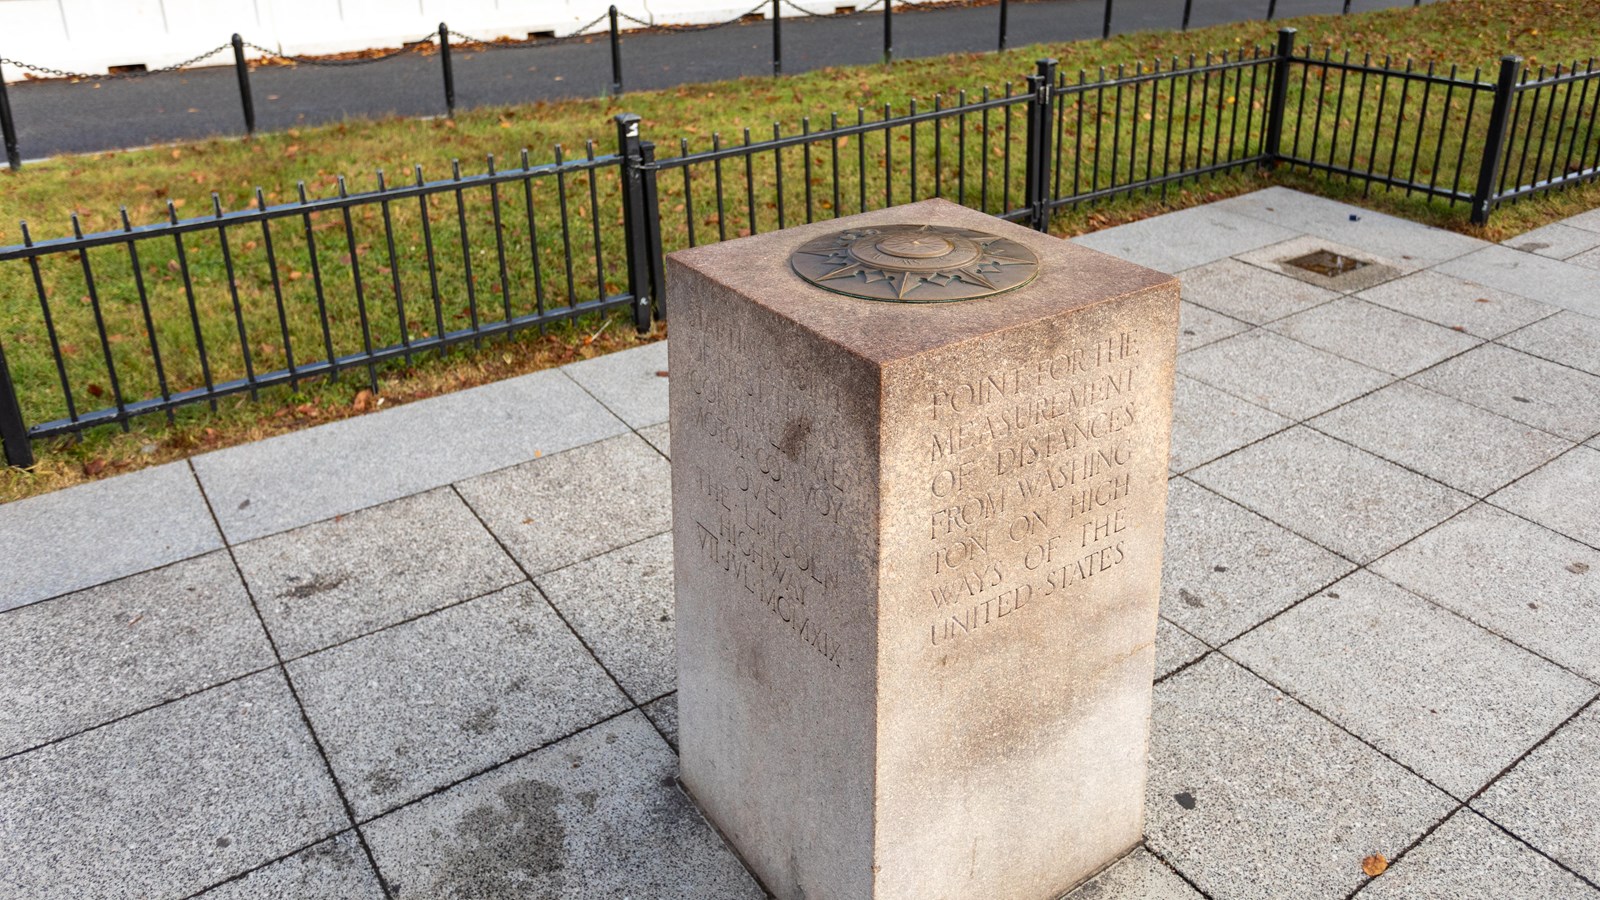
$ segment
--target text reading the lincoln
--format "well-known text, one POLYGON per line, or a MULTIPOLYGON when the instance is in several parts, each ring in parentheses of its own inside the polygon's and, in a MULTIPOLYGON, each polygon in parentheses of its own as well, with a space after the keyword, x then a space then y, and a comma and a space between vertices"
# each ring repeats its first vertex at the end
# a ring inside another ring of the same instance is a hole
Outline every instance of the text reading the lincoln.
POLYGON ((838 584, 837 560, 817 549, 836 545, 828 536, 840 529, 840 520, 854 496, 854 474, 840 462, 834 429, 816 425, 826 414, 801 390, 780 390, 764 382, 755 366, 744 367, 733 352, 711 349, 715 342, 731 348, 741 345, 738 334, 722 334, 715 324, 706 322, 708 342, 700 348, 688 377, 695 401, 685 412, 695 431, 718 445, 729 465, 714 471, 699 463, 689 465, 690 489, 706 503, 694 519, 696 547, 771 621, 837 667, 842 664, 839 628, 823 619, 806 601, 838 584))
POLYGON ((1126 331, 972 378, 954 378, 934 385, 929 394, 927 551, 918 568, 930 611, 926 633, 932 646, 976 636, 1069 593, 1076 582, 1116 577, 1129 554, 1131 467, 1138 444, 1134 433, 1144 414, 1136 395, 1141 386, 1137 335, 1126 331))

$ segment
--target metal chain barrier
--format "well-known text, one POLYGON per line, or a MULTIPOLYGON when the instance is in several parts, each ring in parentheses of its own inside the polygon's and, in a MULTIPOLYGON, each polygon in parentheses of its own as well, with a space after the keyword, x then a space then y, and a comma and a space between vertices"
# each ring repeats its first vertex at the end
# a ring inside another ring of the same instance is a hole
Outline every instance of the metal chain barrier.
POLYGON ((379 62, 410 53, 417 52, 438 39, 438 34, 432 34, 413 42, 407 43, 399 49, 376 56, 351 59, 337 59, 288 55, 260 45, 244 41, 244 45, 267 57, 285 60, 298 65, 329 67, 342 67, 362 65, 379 62))
POLYGON ((510 49, 534 46, 546 46, 591 40, 604 34, 604 32, 589 33, 591 29, 607 20, 608 14, 602 15, 567 34, 559 37, 531 39, 518 41, 496 40, 486 40, 462 33, 451 29, 449 33, 452 37, 461 39, 461 43, 479 46, 485 50, 510 49))
POLYGON ((74 72, 35 65, 18 60, 0 57, 0 64, 6 64, 36 73, 53 77, 100 81, 133 79, 171 72, 188 67, 231 48, 231 43, 225 43, 217 47, 186 60, 154 70, 108 74, 94 74, 74 72))
POLYGON ((619 10, 618 16, 642 27, 651 28, 659 28, 673 32, 681 33, 705 31, 713 30, 744 22, 747 16, 763 12, 769 8, 770 0, 758 4, 745 13, 731 19, 722 22, 699 24, 666 24, 644 21, 619 10))

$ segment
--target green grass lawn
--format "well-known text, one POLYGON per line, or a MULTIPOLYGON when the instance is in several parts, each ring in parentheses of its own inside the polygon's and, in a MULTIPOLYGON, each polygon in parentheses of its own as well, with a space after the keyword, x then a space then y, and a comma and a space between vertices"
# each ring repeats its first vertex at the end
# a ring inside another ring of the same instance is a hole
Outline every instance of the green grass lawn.
MULTIPOLYGON (((492 153, 502 167, 552 161, 558 143, 569 158, 613 149, 612 114, 636 111, 662 157, 763 138, 825 128, 835 112, 843 124, 928 107, 1020 91, 1036 57, 1056 56, 1070 83, 1110 70, 1269 47, 1279 26, 1299 28, 1299 46, 1406 60, 1490 82, 1501 53, 1522 53, 1535 68, 1595 54, 1594 3, 1453 1, 1414 9, 1128 35, 1097 41, 694 86, 608 99, 478 109, 447 120, 378 120, 163 148, 57 159, 0 177, 0 244, 21 241, 15 220, 26 217, 35 241, 70 234, 72 213, 86 232, 118 228, 122 204, 133 224, 212 211, 212 192, 228 208, 295 199, 300 181, 313 197, 371 189, 381 168, 392 183, 449 177, 454 158, 466 173, 483 172, 492 153)), ((245 375, 245 359, 256 373, 354 350, 531 311, 541 295, 549 306, 625 290, 615 172, 485 188, 355 208, 348 223, 338 212, 279 220, 256 234, 232 228, 226 249, 214 229, 186 235, 182 256, 171 240, 139 242, 137 268, 123 245, 49 259, 40 269, 77 410, 109 406, 112 371, 126 396, 145 397, 245 375), (424 251, 423 215, 436 249, 431 272, 424 251), (90 297, 83 269, 93 268, 98 293, 90 297), (103 345, 95 326, 97 309, 109 335, 103 345), (358 275, 366 303, 354 302, 358 275)), ((995 213, 1021 204, 1022 106, 894 132, 822 142, 741 161, 662 173, 663 240, 670 248, 735 235, 940 194, 995 213), (892 185, 884 178, 884 152, 891 156, 892 185)), ((1225 145, 1260 146, 1267 80, 1239 69, 1225 76, 1165 81, 1147 89, 1063 98, 1058 183, 1102 184, 1182 158, 1192 164, 1224 159, 1225 145), (1167 124, 1164 111, 1190 109, 1167 124)), ((136 420, 131 435, 101 428, 81 442, 40 442, 38 471, 0 475, 0 500, 372 407, 364 369, 332 382, 310 382, 181 412, 136 420)), ((1390 122, 1398 98, 1380 95, 1377 82, 1335 109, 1338 74, 1313 68, 1290 82, 1289 107, 1327 97, 1320 117, 1302 118, 1301 152, 1387 167, 1394 147, 1396 167, 1446 184, 1475 163, 1474 135, 1458 140, 1469 92, 1430 95, 1432 123, 1416 134, 1417 97, 1410 97, 1412 119, 1390 122), (1437 143, 1440 116, 1455 126, 1437 143)), ((549 331, 380 368, 383 397, 395 401, 551 364, 638 340, 622 322, 590 317, 549 331)), ((1600 202, 1593 185, 1501 208, 1487 230, 1468 226, 1465 207, 1288 169, 1271 178, 1496 240, 1600 202)), ((0 265, 0 334, 30 423, 62 417, 66 404, 29 268, 0 265)), ((1270 182, 1252 168, 1070 208, 1055 217, 1053 231, 1069 234, 1256 188, 1270 182)), ((1600 99, 1571 98, 1561 111, 1580 116, 1600 99)), ((1523 117, 1536 122, 1547 106, 1530 104, 1523 117)))

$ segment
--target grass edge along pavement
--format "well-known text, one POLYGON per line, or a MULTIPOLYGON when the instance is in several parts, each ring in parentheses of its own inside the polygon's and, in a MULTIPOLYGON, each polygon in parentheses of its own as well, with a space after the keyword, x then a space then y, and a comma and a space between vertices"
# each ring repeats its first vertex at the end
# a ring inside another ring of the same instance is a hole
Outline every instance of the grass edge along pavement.
MULTIPOLYGON (((504 140, 504 130, 518 126, 524 122, 560 139, 565 134, 550 124, 553 117, 570 128, 583 127, 570 121, 614 108, 595 101, 469 112, 456 122, 440 121, 429 124, 405 122, 350 123, 300 134, 269 136, 248 144, 216 142, 166 150, 144 151, 70 160, 56 166, 67 170, 69 183, 84 180, 84 164, 110 163, 115 171, 132 162, 147 165, 133 177, 162 180, 154 176, 166 171, 165 183, 156 189, 178 203, 199 192, 176 179, 181 175, 192 177, 200 191, 209 188, 237 195, 241 190, 227 182, 234 174, 217 155, 251 164, 266 158, 279 161, 276 174, 293 173, 299 163, 311 160, 295 160, 296 155, 320 156, 361 155, 371 150, 373 133, 383 131, 439 136, 454 150, 467 141, 456 140, 463 132, 476 133, 478 142, 504 140), (286 151, 285 158, 268 153, 275 145, 286 151), (221 168, 225 173, 211 179, 210 171, 221 168), (287 157, 289 165, 280 164, 287 157)), ((23 496, 96 474, 187 455, 190 450, 224 445, 334 415, 343 415, 375 406, 378 402, 358 385, 347 382, 302 386, 299 392, 289 392, 257 406, 224 401, 224 409, 217 414, 182 412, 171 427, 151 416, 135 422, 135 435, 91 434, 83 444, 55 444, 39 441, 40 457, 46 461, 31 474, 8 472, 0 484, 0 498, 23 496), (305 415, 308 406, 315 416, 305 415)), ((802 103, 802 87, 846 82, 847 91, 860 90, 874 98, 890 96, 888 90, 905 81, 932 81, 937 88, 940 63, 946 68, 967 69, 994 65, 1004 54, 958 56, 943 60, 905 62, 890 68, 872 67, 826 72, 783 80, 749 79, 729 85, 694 86, 628 98, 628 107, 642 107, 650 114, 660 115, 680 105, 688 108, 677 110, 682 131, 705 140, 708 128, 681 119, 707 113, 712 127, 732 116, 729 131, 742 127, 741 120, 746 114, 768 116, 784 104, 773 99, 788 95, 791 105, 802 103), (725 97, 731 88, 735 99, 710 104, 694 102, 702 92, 710 99, 725 97)), ((1535 4, 1534 18, 1514 31, 1485 32, 1481 15, 1494 12, 1496 24, 1504 17, 1472 0, 1455 0, 1450 4, 1386 13, 1373 13, 1341 18, 1318 17, 1274 23, 1301 27, 1303 40, 1310 44, 1322 33, 1321 44, 1326 47, 1336 40, 1362 42, 1378 32, 1386 39, 1413 40, 1406 27, 1437 30, 1438 22, 1430 23, 1411 17, 1426 16, 1456 26, 1455 30, 1440 32, 1437 42, 1447 47, 1433 52, 1483 55, 1479 47, 1484 41, 1516 44, 1525 33, 1551 35, 1551 28, 1562 25, 1564 8, 1557 4, 1535 4)), ((453 356, 451 361, 385 371, 383 383, 385 399, 427 395, 432 390, 461 386, 496 370, 487 380, 569 359, 572 346, 589 353, 581 342, 600 324, 578 323, 553 337, 531 341, 536 351, 525 353, 530 341, 495 342, 480 354, 467 353, 453 356), (479 370, 463 379, 451 379, 450 369, 479 370), (569 350, 551 352, 564 339, 569 350)), ((1056 219, 1055 230, 1062 233, 1098 227, 1258 187, 1266 182, 1253 171, 1237 171, 1160 195, 1147 193, 1123 196, 1106 203, 1077 207, 1056 219)), ((1152 48, 1170 49, 1174 41, 1186 41, 1192 46, 1232 42, 1242 44, 1245 38, 1271 32, 1259 22, 1199 30, 1183 36, 1164 33, 1122 36, 1110 42, 1085 42, 1048 48, 1030 48, 1012 55, 1025 59, 1049 50, 1072 62, 1087 57, 1114 59, 1118 56, 1158 56, 1152 48)), ((1592 189, 1581 189, 1509 208, 1520 218, 1562 214, 1562 209, 1543 209, 1593 203, 1582 198, 1592 189)), ((1427 220, 1441 214, 1413 198, 1394 198, 1380 191, 1365 200, 1366 204, 1427 220)), ((5 188, 21 184, 23 192, 52 177, 43 165, 0 182, 0 196, 17 192, 5 188)), ((1227 95, 1226 79, 1214 90, 1208 78, 1201 92, 1201 105, 1217 104, 1219 109, 1236 98, 1227 95)), ((1323 179, 1312 179, 1306 186, 1336 195, 1349 194, 1351 190, 1335 185, 1318 186, 1323 179)), ((665 227, 673 224, 672 197, 663 192, 662 215, 665 227)), ((327 269, 350 268, 352 259, 335 256, 322 262, 327 269)), ((616 334, 630 329, 613 325, 610 337, 601 336, 617 346, 626 346, 616 334)), ((653 127, 652 134, 670 133, 673 117, 666 115, 667 122, 653 127)), ((320 165, 311 173, 327 185, 326 169, 320 165)), ((113 170, 110 188, 122 186, 126 180, 113 170)), ((772 187, 758 178, 750 186, 764 193, 772 187)), ((933 165, 924 165, 924 195, 931 193, 925 185, 933 165)), ((765 230, 775 224, 768 221, 745 224, 765 230)), ((1292 184, 1301 179, 1285 172, 1282 178, 1292 184)), ((929 135, 924 134, 923 156, 928 152, 929 135)), ((1464 215, 1457 212, 1453 219, 1458 228, 1464 215)), ((404 151, 413 154, 417 147, 408 143, 404 151)), ((733 234, 748 230, 734 223, 733 234)), ((593 223, 598 224, 599 207, 595 207, 593 223)), ((486 247, 481 234, 475 246, 486 247)), ((370 272, 367 278, 381 280, 381 276, 370 272)), ((722 231, 720 212, 715 225, 722 231)), ((1192 96, 1183 102, 1192 109, 1192 96)), ((606 273, 599 273, 595 279, 607 279, 606 273)), ((770 212, 762 211, 760 216, 770 219, 770 212)), ((258 167, 250 165, 249 172, 254 175, 258 167)), ((908 199, 902 192, 895 202, 908 199)), ((58 293, 54 303, 63 303, 58 293)), ((739 173, 729 172, 730 180, 739 173)))

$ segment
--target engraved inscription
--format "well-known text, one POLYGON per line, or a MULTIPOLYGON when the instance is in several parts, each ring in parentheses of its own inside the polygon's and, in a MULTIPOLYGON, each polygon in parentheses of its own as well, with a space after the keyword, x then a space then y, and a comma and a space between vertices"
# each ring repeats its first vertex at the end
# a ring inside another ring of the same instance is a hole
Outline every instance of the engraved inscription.
POLYGON ((1132 465, 1139 451, 1131 433, 1145 414, 1135 391, 1142 385, 1137 334, 1119 331, 1097 341, 972 378, 937 384, 929 394, 927 552, 919 568, 931 612, 925 627, 929 645, 938 646, 990 631, 999 623, 1019 620, 1080 582, 1117 577, 1130 554, 1126 533, 1131 526, 1132 465))
POLYGON ((749 605, 838 668, 842 662, 838 627, 813 611, 818 605, 807 601, 838 588, 841 562, 831 554, 842 518, 859 493, 856 470, 842 462, 836 429, 818 425, 827 408, 806 390, 776 384, 748 350, 748 344, 731 323, 700 320, 704 340, 689 346, 695 362, 673 372, 686 381, 693 399, 682 411, 684 425, 722 449, 716 469, 697 462, 684 466, 691 483, 686 486, 700 501, 693 519, 698 550, 749 605))

